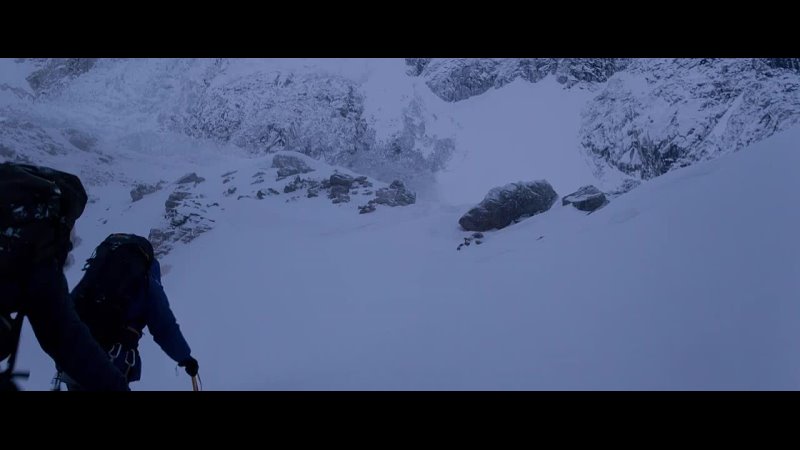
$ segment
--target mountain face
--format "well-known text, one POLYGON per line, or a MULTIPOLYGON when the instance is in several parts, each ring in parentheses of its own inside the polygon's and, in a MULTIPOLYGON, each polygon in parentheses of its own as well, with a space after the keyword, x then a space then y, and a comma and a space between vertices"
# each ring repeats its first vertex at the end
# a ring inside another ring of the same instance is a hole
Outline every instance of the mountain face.
MULTIPOLYGON (((265 63, 254 67, 247 61, 219 59, 195 60, 34 59, 21 61, 29 66, 25 89, 0 83, 0 87, 16 95, 16 106, 6 114, 15 119, 5 124, 6 128, 20 129, 17 118, 24 110, 31 127, 40 128, 47 122, 65 122, 64 116, 53 118, 56 113, 65 113, 91 127, 103 128, 100 133, 109 136, 117 132, 116 138, 147 133, 169 133, 219 146, 233 146, 256 156, 282 151, 293 151, 376 176, 389 182, 402 177, 407 181, 428 177, 441 168, 454 148, 450 138, 428 135, 414 99, 390 107, 396 117, 394 129, 377 133, 365 110, 365 94, 357 77, 343 75, 331 70, 265 63)), ((22 158, 29 153, 62 152, 56 136, 63 133, 60 129, 37 133, 30 139, 16 140, 6 145, 22 158)))
POLYGON ((37 69, 26 78, 32 90, 39 96, 45 95, 57 91, 71 80, 79 76, 88 72, 95 64, 98 59, 92 58, 58 58, 54 59, 36 59, 32 61, 36 64, 37 69))
MULTIPOLYGON (((513 58, 499 59, 410 58, 385 67, 374 61, 260 61, 225 59, 128 60, 120 59, 34 59, 4 60, 5 72, 0 81, 0 159, 48 164, 76 171, 89 185, 121 185, 125 191, 149 192, 196 169, 199 162, 215 157, 223 161, 230 156, 254 158, 288 151, 374 178, 377 183, 403 182, 413 192, 423 192, 467 152, 491 152, 501 162, 511 134, 495 133, 491 141, 476 149, 453 118, 458 109, 509 88, 510 83, 543 83, 547 78, 555 81, 551 89, 585 93, 587 99, 575 113, 576 144, 559 150, 583 154, 596 180, 588 179, 564 192, 571 192, 583 185, 607 186, 605 192, 611 199, 671 170, 733 152, 798 123, 800 115, 800 58, 744 59, 513 58), (155 174, 145 168, 154 163, 167 167, 169 174, 155 174), (198 162, 185 168, 187 160, 198 162)), ((187 208, 214 209, 197 199, 195 185, 181 185, 163 215, 170 226, 192 231, 173 232, 158 224, 165 248, 214 227, 202 211, 175 212, 187 208)), ((550 177, 532 165, 525 180, 510 179, 484 188, 550 177)), ((481 111, 487 119, 502 113, 503 102, 495 102, 492 110, 481 111)), ((535 153, 541 145, 533 132, 528 152, 535 153)), ((473 119, 469 127, 490 126, 473 119)), ((560 101, 556 92, 548 101, 560 101)), ((513 113, 525 117, 525 108, 513 113)), ((537 128, 534 122, 519 126, 537 128)))
POLYGON ((298 152, 334 165, 340 165, 377 176, 390 182, 395 178, 412 178, 422 173, 432 173, 442 168, 454 145, 449 139, 435 139, 427 136, 415 103, 411 102, 402 111, 402 127, 386 139, 379 140, 365 113, 365 97, 356 82, 340 76, 314 73, 298 74, 274 74, 256 73, 220 86, 211 86, 201 91, 197 98, 183 110, 167 118, 169 129, 197 138, 210 139, 242 148, 255 155, 267 154, 285 150, 298 152))
POLYGON ((593 158, 599 172, 609 167, 643 179, 653 178, 673 169, 735 151, 800 122, 800 79, 796 70, 760 60, 693 59, 689 60, 639 60, 632 62, 626 71, 613 77, 585 111, 581 135, 583 149, 593 158))
POLYGON ((611 169, 639 179, 650 179, 671 170, 737 150, 796 124, 800 119, 800 58, 744 59, 429 59, 409 58, 410 74, 421 77, 435 94, 446 101, 457 102, 501 87, 518 78, 535 84, 550 74, 567 89, 578 88, 596 90, 597 94, 584 108, 580 134, 582 150, 591 158, 598 176, 611 169))
MULTIPOLYGON (((407 58, 407 75, 420 78, 436 96, 448 102, 459 102, 502 87, 516 79, 536 83, 551 75, 565 89, 587 89, 595 93, 582 112, 581 148, 591 159, 599 176, 610 169, 638 179, 650 179, 675 168, 737 150, 797 123, 800 111, 800 58, 742 59, 511 58, 474 59, 407 58)), ((423 172, 431 174, 444 168, 455 148, 451 138, 427 135, 418 100, 411 99, 399 107, 398 127, 387 137, 378 138, 365 106, 366 94, 355 79, 323 71, 303 71, 280 69, 239 71, 232 60, 176 60, 148 66, 136 82, 149 85, 141 98, 133 100, 142 112, 154 113, 158 120, 157 128, 191 137, 239 147, 254 155, 290 150, 380 177, 380 170, 392 173, 383 177, 387 182, 423 172)), ((131 83, 133 77, 112 67, 138 68, 127 61, 77 59, 28 59, 27 89, 0 83, 0 89, 20 100, 65 101, 87 93, 85 86, 102 84, 109 89, 131 83), (95 76, 94 83, 82 82, 95 76)), ((79 128, 50 130, 47 123, 11 112, 0 128, 1 156, 24 159, 43 153, 51 155, 73 151, 65 139, 81 151, 88 152, 97 139, 79 128)))
POLYGON ((370 149, 375 143, 363 113, 363 95, 358 92, 356 83, 341 77, 321 75, 313 73, 297 75, 256 73, 219 86, 213 86, 200 90, 196 98, 184 110, 169 116, 169 127, 192 137, 210 139, 223 143, 231 143, 254 154, 265 154, 288 149, 333 162, 347 161, 348 156, 370 149))
POLYGON ((800 73, 800 58, 768 58, 763 61, 769 66, 775 68, 781 68, 790 69, 800 73))
POLYGON ((499 88, 517 79, 533 82, 539 81, 549 75, 554 76, 559 83, 569 87, 582 83, 593 83, 604 82, 615 73, 625 68, 628 63, 628 59, 598 58, 513 58, 491 59, 447 59, 409 58, 406 62, 411 68, 409 73, 424 78, 427 86, 438 96, 444 100, 454 102, 482 94, 493 88, 499 88))

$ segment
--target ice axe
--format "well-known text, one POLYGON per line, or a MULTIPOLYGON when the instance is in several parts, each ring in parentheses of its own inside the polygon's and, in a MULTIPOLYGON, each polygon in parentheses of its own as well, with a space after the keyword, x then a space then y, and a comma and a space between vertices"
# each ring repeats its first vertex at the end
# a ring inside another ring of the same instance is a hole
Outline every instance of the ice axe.
POLYGON ((193 391, 199 391, 201 390, 200 386, 198 382, 198 376, 196 375, 191 377, 193 391))

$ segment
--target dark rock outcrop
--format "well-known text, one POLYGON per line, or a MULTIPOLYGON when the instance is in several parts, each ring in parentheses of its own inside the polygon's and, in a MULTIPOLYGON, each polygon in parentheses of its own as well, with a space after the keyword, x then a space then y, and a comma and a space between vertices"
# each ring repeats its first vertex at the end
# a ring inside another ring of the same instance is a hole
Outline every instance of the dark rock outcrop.
POLYGON ((161 227, 150 229, 149 238, 153 245, 156 256, 162 256, 170 252, 175 244, 179 242, 184 243, 190 242, 200 235, 213 228, 215 221, 209 217, 210 209, 219 207, 219 203, 214 202, 210 204, 203 202, 203 196, 183 190, 177 190, 171 194, 165 203, 165 216, 166 221, 161 227))
POLYGON ((444 100, 453 102, 463 100, 503 86, 519 78, 531 82, 537 82, 549 75, 554 75, 557 81, 567 87, 583 82, 588 83, 604 82, 616 72, 625 68, 628 63, 628 59, 600 58, 438 58, 434 59, 406 59, 411 75, 419 74, 434 93, 444 100))
POLYGON ((596 210, 607 204, 608 200, 603 192, 592 185, 582 187, 577 191, 562 198, 562 205, 566 205, 570 204, 579 210, 584 211, 591 212, 596 210))
POLYGON ((349 190, 355 180, 352 176, 337 173, 330 176, 329 181, 330 186, 342 186, 349 190))
POLYGON ((416 203, 416 194, 406 189, 405 184, 401 181, 395 179, 388 188, 381 188, 376 191, 376 197, 373 201, 376 203, 392 207, 401 206, 405 206, 416 203))
MULTIPOLYGON (((416 203, 416 194, 408 190, 402 181, 396 180, 391 183, 389 187, 380 188, 375 193, 376 197, 370 200, 367 205, 359 206, 359 213, 362 214, 374 212, 377 204, 393 207, 410 205, 416 203)), ((365 178, 359 177, 356 182, 361 181, 362 186, 373 186, 365 178)))
POLYGON ((332 199, 332 203, 336 204, 341 203, 346 203, 350 201, 349 188, 343 185, 339 184, 333 184, 330 188, 328 196, 329 199, 332 199))
POLYGON ((136 185, 130 192, 131 197, 133 202, 140 200, 145 196, 156 192, 162 188, 165 183, 164 181, 160 181, 159 183, 155 184, 149 184, 141 183, 136 185))
POLYGON ((273 157, 272 168, 277 168, 278 170, 277 174, 278 176, 277 180, 281 180, 290 176, 308 173, 313 171, 301 158, 290 155, 277 154, 273 157))
POLYGON ((614 75, 582 112, 583 119, 580 131, 581 145, 594 162, 596 174, 601 177, 608 170, 618 171, 630 177, 650 179, 687 166, 744 148, 753 143, 800 123, 800 78, 798 74, 799 63, 792 59, 706 58, 644 58, 631 60, 624 74, 614 75))
POLYGON ((319 181, 311 179, 304 179, 298 176, 296 176, 294 180, 293 180, 284 187, 284 193, 289 193, 294 192, 298 190, 307 188, 310 189, 318 188, 319 184, 319 181))
POLYGON ((193 183, 196 185, 205 181, 205 178, 199 176, 194 172, 184 176, 175 183, 179 185, 193 183))
POLYGON ((544 212, 550 209, 558 196, 550 184, 544 180, 512 183, 505 186, 493 188, 480 204, 470 210, 459 219, 459 223, 464 230, 471 231, 484 231, 503 228, 522 218, 527 217, 544 212))
POLYGON ((87 72, 96 64, 96 58, 54 58, 46 60, 40 68, 29 75, 26 79, 33 90, 37 95, 56 91, 75 78, 87 72))
POLYGON ((775 68, 780 68, 792 70, 796 72, 800 73, 800 58, 766 58, 765 63, 769 66, 775 68))

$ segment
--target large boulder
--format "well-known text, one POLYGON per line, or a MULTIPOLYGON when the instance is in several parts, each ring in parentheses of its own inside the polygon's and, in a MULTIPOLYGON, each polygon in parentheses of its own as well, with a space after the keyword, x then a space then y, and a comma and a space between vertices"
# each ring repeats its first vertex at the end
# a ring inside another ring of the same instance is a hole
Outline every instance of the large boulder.
POLYGON ((461 217, 458 222, 465 231, 487 231, 493 229, 501 229, 522 218, 545 212, 551 208, 558 196, 552 186, 545 179, 531 182, 518 182, 491 189, 482 202, 461 217))
POLYGON ((566 205, 570 204, 576 208, 582 211, 592 212, 609 203, 604 193, 594 186, 592 185, 582 187, 577 191, 564 197, 562 200, 562 205, 566 205))
POLYGON ((352 176, 337 173, 330 176, 329 181, 330 186, 342 186, 348 190, 353 184, 355 180, 352 176))

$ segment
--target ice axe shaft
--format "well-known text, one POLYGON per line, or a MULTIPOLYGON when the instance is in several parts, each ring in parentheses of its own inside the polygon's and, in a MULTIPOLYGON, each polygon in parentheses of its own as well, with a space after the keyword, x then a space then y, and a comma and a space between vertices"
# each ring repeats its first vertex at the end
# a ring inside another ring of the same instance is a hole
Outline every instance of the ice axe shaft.
POLYGON ((191 377, 192 383, 193 391, 198 391, 200 390, 198 386, 197 377, 198 376, 193 376, 191 377))

